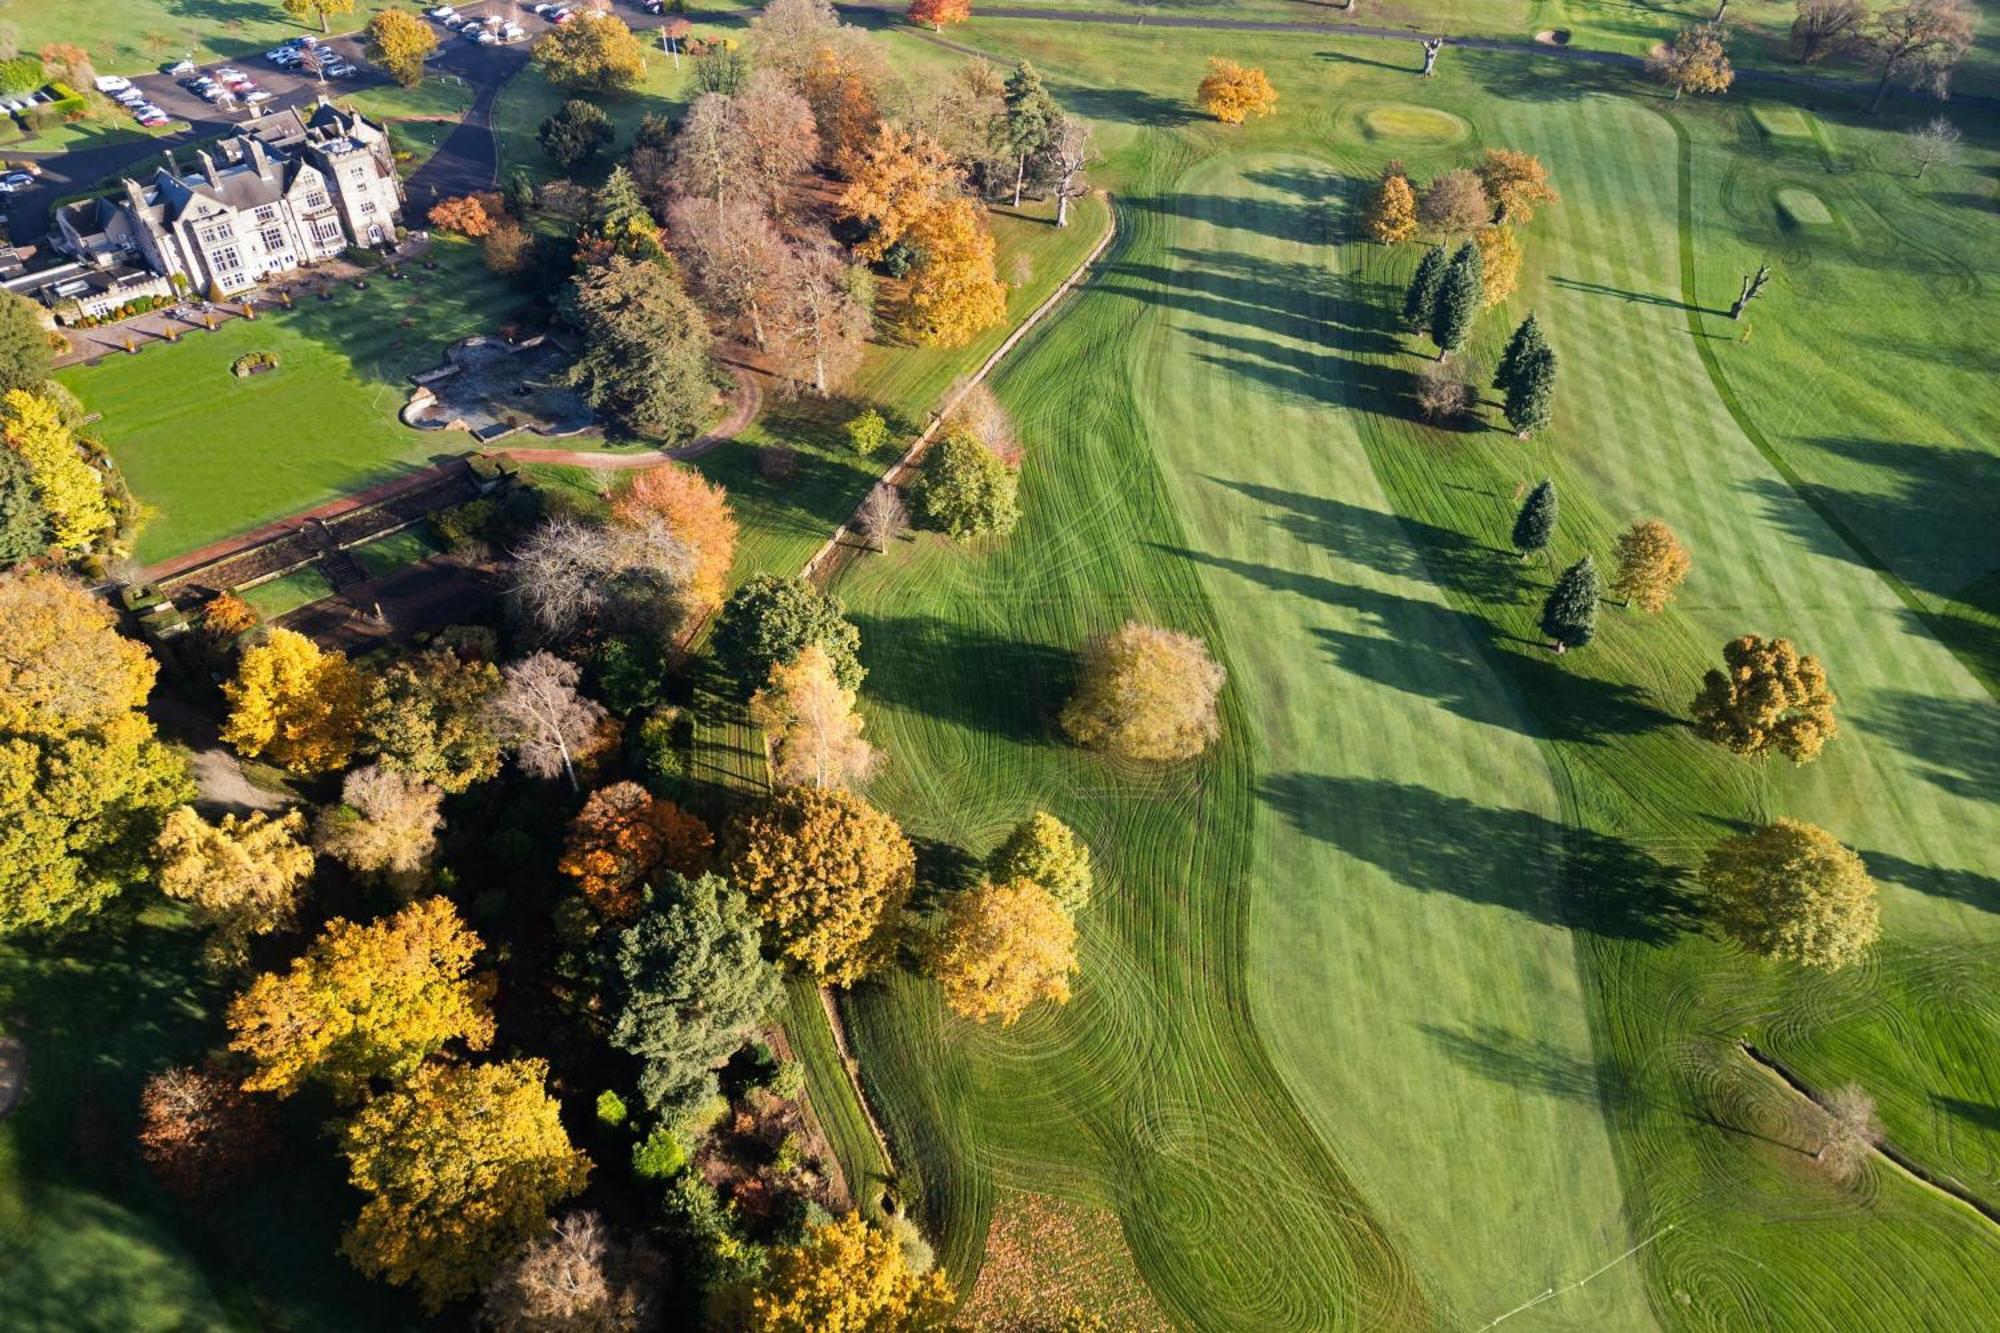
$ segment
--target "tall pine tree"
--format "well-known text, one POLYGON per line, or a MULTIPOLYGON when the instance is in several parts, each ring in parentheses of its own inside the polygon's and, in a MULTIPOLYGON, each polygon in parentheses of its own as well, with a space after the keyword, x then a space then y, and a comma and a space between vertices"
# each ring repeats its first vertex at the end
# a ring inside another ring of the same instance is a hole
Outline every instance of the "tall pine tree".
POLYGON ((1544 479, 1529 492, 1517 516, 1512 533, 1512 543, 1524 558, 1546 550, 1555 530, 1558 512, 1557 494, 1552 480, 1544 479))
POLYGON ((1406 290, 1402 311, 1402 321, 1407 328, 1421 332, 1428 327, 1431 312, 1444 275, 1447 259, 1442 247, 1432 246, 1425 251, 1406 290))
POLYGON ((1476 245, 1468 240, 1461 245, 1448 264, 1438 289, 1430 321, 1431 336, 1440 349, 1440 361, 1462 349, 1469 337, 1474 320, 1483 304, 1482 257, 1476 245))
POLYGON ((1513 332, 1496 366, 1491 386, 1504 392, 1509 389, 1512 378, 1526 354, 1534 348, 1548 346, 1535 315, 1531 312, 1513 332))
POLYGON ((30 467, 11 449, 0 443, 0 569, 45 552, 54 540, 47 514, 35 491, 30 467))
POLYGON ((1586 555, 1564 571, 1545 601, 1541 618, 1542 630, 1550 637, 1558 653, 1588 644, 1594 636, 1601 585, 1592 558, 1586 555))
POLYGON ((1017 160, 1017 176, 1012 204, 1019 208, 1028 159, 1049 150, 1053 146, 1060 116, 1060 108, 1045 88, 1039 75, 1027 61, 1021 61, 1004 83, 1005 116, 998 129, 1007 150, 1017 160))
POLYGON ((1552 413, 1556 360, 1553 350, 1544 343, 1527 351, 1516 368, 1507 387, 1504 408, 1506 417, 1522 438, 1547 425, 1552 413))

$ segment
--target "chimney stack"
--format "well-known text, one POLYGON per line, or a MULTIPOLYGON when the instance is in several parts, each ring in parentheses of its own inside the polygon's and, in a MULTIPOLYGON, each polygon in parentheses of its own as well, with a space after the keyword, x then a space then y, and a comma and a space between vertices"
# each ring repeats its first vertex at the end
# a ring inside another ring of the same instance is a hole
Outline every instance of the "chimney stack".
POLYGON ((205 150, 197 150, 197 156, 201 164, 203 174, 211 187, 219 188, 220 184, 218 172, 213 157, 205 150))

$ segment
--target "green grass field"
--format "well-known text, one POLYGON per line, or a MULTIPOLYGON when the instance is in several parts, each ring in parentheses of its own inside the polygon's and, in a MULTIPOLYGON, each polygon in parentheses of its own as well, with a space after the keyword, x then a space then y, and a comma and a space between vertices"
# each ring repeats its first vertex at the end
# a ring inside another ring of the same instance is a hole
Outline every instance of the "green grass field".
MULTIPOLYGON (((1173 38, 994 22, 971 29, 979 46, 1028 53, 1103 119, 1124 235, 1103 277, 999 377, 1031 440, 1025 525, 1001 547, 964 553, 935 542, 860 565, 840 586, 863 629, 870 728, 893 758, 872 792, 925 839, 977 854, 1038 803, 1077 823, 1106 860, 1109 882, 1085 923, 1084 983, 1073 1005, 998 1034, 946 1020, 929 985, 899 978, 850 1001, 864 1072, 958 1274, 971 1274, 996 1187, 1042 1190, 1113 1206, 1154 1290, 1191 1326, 1261 1328, 1417 1321, 1474 1328, 1555 1287, 1534 1318, 1551 1326, 1978 1327, 1997 1316, 1977 1271, 2000 1260, 2000 1236, 1968 1211, 1884 1171, 1844 1193, 1804 1166, 1812 1131, 1732 1045, 1746 1034, 1824 1087, 1855 1077, 1879 1097, 1895 1141, 1933 1166, 1994 1190, 1999 1090, 1974 1050, 1994 1040, 1995 843, 1991 701, 1973 672, 1841 533, 1862 530, 1888 570, 1950 544, 1968 581, 1990 570, 1991 544, 1953 543, 1915 503, 1893 512, 1808 473, 1825 458, 1790 443, 1816 419, 1905 440, 1896 413, 1930 405, 1939 448, 1991 469, 1956 330, 1922 318, 1932 274, 1991 267, 1991 216, 1934 201, 1976 181, 1979 166, 1918 185, 1883 165, 1810 186, 1835 212, 1926 218, 1897 266, 1873 265, 1869 303, 1770 297, 1752 310, 1755 338, 1703 312, 1727 304, 1744 240, 1704 212, 1706 198, 1760 210, 1734 226, 1767 238, 1777 161, 1744 149, 1741 107, 1675 108, 1531 82, 1518 63, 1468 55, 1434 100, 1478 129, 1466 148, 1355 141, 1344 108, 1406 94, 1391 76, 1269 39, 1242 42, 1292 100, 1278 121, 1246 132, 1158 125, 1201 61, 1173 38), (1542 441, 1414 427, 1405 400, 1419 356, 1387 316, 1415 255, 1348 241, 1358 181, 1393 154, 1426 171, 1501 142, 1541 153, 1567 198, 1527 229, 1524 291, 1485 321, 1469 363, 1488 367, 1512 320, 1535 308, 1565 361, 1557 427, 1542 441), (1888 938, 1872 965, 1829 982, 1759 965, 1701 935, 1683 870, 1723 831, 1780 812, 1816 820, 1864 851, 1884 885, 1888 938), (1109 771, 1061 746, 1052 726, 1079 639, 1132 613, 1205 633, 1232 668, 1230 739, 1194 771, 1149 776, 1109 771), (1666 516, 1697 554, 1682 606, 1657 620, 1610 611, 1600 644, 1558 663, 1538 647, 1532 620, 1547 578, 1501 551, 1520 486, 1547 472, 1563 487, 1565 561, 1644 513, 1666 516), (1822 762, 1799 772, 1748 765, 1693 743, 1674 723, 1722 639, 1747 630, 1790 634, 1830 663, 1847 730, 1822 762), (1819 339, 1811 396, 1733 390, 1737 375, 1796 384, 1791 337, 1819 339), (1889 325, 1907 349, 1890 368, 1865 355, 1889 325)), ((1895 151, 1888 129, 1839 127, 1834 143, 1875 162, 1895 151)), ((1902 462, 1907 485, 1949 488, 1924 451, 1902 462)))

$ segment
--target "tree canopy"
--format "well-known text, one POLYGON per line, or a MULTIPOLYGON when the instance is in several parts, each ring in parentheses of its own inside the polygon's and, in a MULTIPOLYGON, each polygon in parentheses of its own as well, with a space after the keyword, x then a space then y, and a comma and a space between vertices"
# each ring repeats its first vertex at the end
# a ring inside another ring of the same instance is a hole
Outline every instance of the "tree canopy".
POLYGON ((1701 871, 1719 925, 1743 946, 1768 958, 1834 970, 1858 960, 1875 943, 1880 931, 1877 889, 1860 857, 1826 831, 1808 823, 1782 818, 1771 824, 1721 841, 1707 854, 1701 871))
POLYGON ((1647 612, 1656 613, 1664 609, 1691 569, 1692 559, 1668 525, 1660 519, 1637 520, 1620 534, 1613 546, 1617 567, 1609 586, 1612 593, 1647 612))
POLYGON ((1061 712, 1061 726, 1078 744, 1130 760, 1171 761, 1196 757, 1220 736, 1217 700, 1226 675, 1200 640, 1188 634, 1130 621, 1120 629, 1093 639, 1084 649, 1078 689, 1061 712))
POLYGON ((711 373, 711 336, 705 318, 671 271, 657 264, 614 255, 606 263, 590 266, 574 279, 574 310, 585 340, 584 352, 565 374, 566 380, 592 406, 641 436, 678 444, 694 437, 704 425, 715 394, 711 373))
POLYGON ((643 80, 646 70, 646 48, 623 21, 606 13, 594 14, 585 10, 568 23, 552 29, 534 44, 533 58, 551 84, 570 91, 600 94, 628 90, 643 80))
POLYGON ((246 959, 250 937, 292 927, 296 918, 301 887, 314 868, 313 850, 306 844, 304 816, 296 810, 274 817, 258 811, 245 816, 224 815, 218 824, 210 824, 185 804, 170 812, 155 843, 159 886, 166 895, 191 903, 201 923, 211 929, 210 958, 228 966, 246 959))
POLYGON ((365 31, 368 58, 381 67, 401 86, 412 89, 422 83, 425 60, 438 49, 438 40, 432 25, 405 10, 387 9, 378 12, 371 18, 365 31))
POLYGON ((1601 596, 1600 582, 1592 557, 1585 555, 1565 570, 1545 600, 1541 615, 1541 626, 1560 651, 1587 645, 1595 635, 1598 602, 1601 596))
POLYGON ((1017 826, 991 857, 990 870, 994 880, 1001 883, 1023 881, 1034 883, 1049 891, 1067 912, 1074 914, 1087 904, 1094 881, 1090 850, 1074 830, 1049 813, 1040 810, 1017 826))
POLYGON ((630 921, 640 910, 645 882, 657 868, 690 875, 705 870, 714 841, 707 824, 672 802, 656 798, 637 783, 627 781, 594 791, 570 824, 558 869, 575 879, 586 900, 603 919, 616 922, 630 921))
POLYGON ((901 1248, 892 1237, 851 1214, 816 1228, 803 1243, 776 1249, 753 1290, 746 1327, 750 1333, 831 1333, 832 1329, 872 1333, 910 1333, 943 1328, 954 1310, 952 1288, 940 1273, 919 1276, 908 1267, 901 1248))
POLYGON ((805 648, 816 643, 826 650, 836 680, 846 689, 857 689, 865 673, 858 660, 859 632, 846 618, 843 604, 803 579, 761 574, 747 581, 731 596, 716 619, 712 643, 716 659, 745 699, 768 682, 772 666, 791 664, 805 648))
POLYGON ((324 650, 308 637, 288 629, 275 628, 266 641, 248 648, 242 655, 235 678, 222 686, 231 710, 222 730, 222 739, 247 756, 263 756, 295 773, 314 774, 341 769, 349 762, 357 743, 368 688, 365 679, 341 652, 324 650))
POLYGON ((764 731, 771 750, 773 774, 781 784, 810 784, 817 787, 846 786, 869 776, 880 759, 876 749, 860 736, 864 724, 855 709, 856 692, 841 686, 834 674, 832 661, 822 644, 812 643, 790 663, 774 663, 767 686, 751 698, 751 717, 764 731))
POLYGON ((1275 113, 1278 96, 1263 70, 1255 67, 1247 67, 1223 57, 1211 56, 1208 63, 1208 71, 1198 87, 1197 98, 1204 111, 1225 124, 1242 124, 1248 117, 1265 118, 1275 113))
POLYGON ((451 795, 498 775, 501 749, 490 715, 491 705, 502 686, 499 670, 490 662, 437 646, 406 657, 389 667, 373 683, 361 724, 361 748, 377 755, 383 765, 409 774, 451 795))
POLYGON ((1026 880, 986 884, 954 895, 932 954, 932 965, 950 1009, 964 1017, 980 1021, 998 1017, 1004 1025, 1011 1025, 1034 1003, 1045 1000, 1064 1005, 1070 997, 1069 976, 1076 971, 1076 928, 1070 915, 1046 888, 1026 880))
POLYGON ((1788 639, 1744 635, 1723 645, 1724 669, 1710 669, 1690 707, 1695 734, 1739 754, 1758 758, 1775 751, 1800 765, 1814 758, 1837 733, 1833 697, 1822 665, 1812 655, 1800 653, 1788 639))
POLYGON ((1003 536, 1012 531, 1020 519, 1017 472, 965 431, 951 431, 937 444, 926 463, 918 491, 918 500, 928 520, 959 542, 987 534, 1003 536))
POLYGON ((1529 491, 1518 512, 1511 534, 1512 545, 1525 558, 1546 550, 1554 535, 1558 517, 1558 495, 1552 479, 1544 478, 1529 491))

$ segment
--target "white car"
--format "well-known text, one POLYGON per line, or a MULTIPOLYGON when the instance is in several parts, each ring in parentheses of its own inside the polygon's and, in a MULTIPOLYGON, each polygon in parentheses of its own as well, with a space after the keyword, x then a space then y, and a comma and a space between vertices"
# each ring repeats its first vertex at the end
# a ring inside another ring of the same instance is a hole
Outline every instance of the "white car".
POLYGON ((100 76, 95 81, 96 88, 101 92, 108 94, 116 94, 130 89, 132 86, 129 80, 119 76, 100 76))
POLYGON ((257 90, 246 94, 243 99, 247 104, 258 105, 271 100, 273 95, 267 91, 257 90))
POLYGON ((456 16, 456 10, 451 5, 439 5, 426 12, 430 18, 440 21, 446 21, 456 16))

